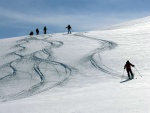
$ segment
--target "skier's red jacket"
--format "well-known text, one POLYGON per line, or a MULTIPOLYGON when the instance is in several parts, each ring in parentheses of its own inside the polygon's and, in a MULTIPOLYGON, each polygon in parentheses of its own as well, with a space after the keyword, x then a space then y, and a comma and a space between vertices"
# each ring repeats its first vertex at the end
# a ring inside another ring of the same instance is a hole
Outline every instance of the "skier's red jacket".
POLYGON ((127 61, 124 67, 125 70, 125 67, 127 71, 131 70, 131 66, 134 67, 133 63, 132 65, 129 61, 127 61))

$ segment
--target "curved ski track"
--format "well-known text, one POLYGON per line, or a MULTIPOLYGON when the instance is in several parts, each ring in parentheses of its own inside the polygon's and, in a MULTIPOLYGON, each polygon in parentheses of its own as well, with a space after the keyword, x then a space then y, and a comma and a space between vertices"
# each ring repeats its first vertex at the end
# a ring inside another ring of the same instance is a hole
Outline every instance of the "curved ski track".
POLYGON ((94 51, 89 54, 89 55, 84 57, 84 58, 81 59, 81 63, 83 63, 85 60, 85 62, 90 61, 93 66, 103 72, 113 76, 116 77, 118 77, 123 76, 121 74, 115 71, 108 67, 104 64, 103 64, 100 54, 105 51, 113 49, 118 46, 117 45, 115 42, 99 39, 97 39, 93 37, 85 36, 84 34, 78 33, 80 34, 75 34, 75 36, 79 36, 81 37, 88 38, 90 39, 99 41, 99 43, 103 46, 101 46, 94 51))
MULTIPOLYGON (((5 95, 5 93, 0 94, 0 101, 4 102, 5 101, 15 100, 18 99, 27 97, 35 94, 40 93, 44 91, 52 88, 59 85, 60 84, 67 80, 69 76, 70 76, 73 69, 70 67, 64 64, 53 60, 55 58, 53 55, 52 49, 55 48, 57 48, 63 45, 63 42, 59 41, 48 41, 47 39, 48 37, 43 39, 39 39, 35 37, 27 37, 24 39, 22 39, 16 42, 20 44, 17 44, 13 47, 15 48, 19 48, 19 49, 6 55, 6 57, 9 56, 15 55, 19 57, 19 58, 0 67, 0 70, 5 70, 5 68, 12 70, 6 75, 0 78, 0 83, 2 88, 3 86, 3 85, 7 84, 8 81, 12 81, 16 79, 20 76, 19 72, 23 72, 22 73, 24 72, 19 70, 18 71, 17 64, 21 63, 25 60, 27 64, 27 60, 31 61, 32 63, 31 70, 35 72, 31 73, 27 72, 26 73, 31 76, 31 80, 35 75, 33 74, 37 74, 39 76, 40 80, 38 83, 34 84, 28 89, 23 89, 20 91, 16 93, 5 95), (26 47, 22 46, 25 44, 31 43, 29 42, 33 40, 36 41, 42 41, 50 44, 46 47, 39 51, 37 51, 28 55, 21 55, 21 52, 26 51, 26 47), (47 66, 47 65, 51 65, 53 67, 57 74, 58 78, 56 81, 51 82, 46 78, 48 78, 47 74, 46 77, 41 70, 40 66, 41 64, 42 63, 47 66), (47 57, 45 58, 40 57, 36 54, 38 54, 41 53, 45 55, 47 57), (59 74, 63 71, 58 69, 60 68, 63 68, 64 72, 63 74, 59 74), (61 72, 59 72, 60 70, 61 72), (15 64, 17 65, 14 65, 15 64)), ((24 65, 26 65, 25 63, 24 65)))
MULTIPOLYGON (((7 82, 17 80, 15 81, 22 79, 22 78, 21 74, 25 74, 30 82, 36 80, 36 84, 35 82, 31 84, 28 88, 22 89, 17 92, 8 94, 3 93, 0 88, 1 95, 0 93, 0 101, 2 102, 14 100, 23 98, 37 94, 52 88, 59 85, 68 79, 74 69, 70 66, 67 65, 60 62, 55 61, 55 57, 53 53, 53 48, 58 48, 62 46, 64 42, 58 41, 49 41, 48 38, 52 36, 43 37, 39 40, 40 36, 36 36, 38 37, 26 37, 16 42, 17 44, 12 48, 17 48, 18 50, 12 52, 6 55, 6 59, 8 56, 10 57, 14 55, 20 58, 18 58, 8 63, 7 63, 0 67, 0 70, 3 70, 5 75, 0 78, 0 83, 1 87, 6 86, 7 82), (27 48, 22 45, 26 45, 30 43, 32 41, 41 41, 45 43, 46 43, 50 44, 42 49, 43 50, 36 51, 32 53, 24 55, 20 54, 27 50, 27 48), (55 74, 53 75, 58 79, 54 81, 50 81, 49 77, 52 75, 47 75, 46 72, 44 74, 43 70, 44 68, 52 70, 54 70, 55 74), (29 70, 31 71, 25 70, 20 70, 19 66, 17 65, 22 64, 21 66, 29 65, 29 70), (37 78, 37 74, 39 78, 38 80, 37 78), (6 74, 5 72, 6 69, 6 74)), ((115 77, 119 77, 122 75, 117 72, 111 69, 105 65, 103 63, 100 54, 105 51, 108 50, 114 49, 117 45, 116 43, 109 41, 98 39, 91 37, 86 36, 82 34, 76 34, 73 36, 79 36, 84 38, 88 38, 93 40, 97 40, 101 45, 100 47, 96 49, 80 60, 82 62, 90 61, 93 66, 103 72, 111 75, 115 77)))

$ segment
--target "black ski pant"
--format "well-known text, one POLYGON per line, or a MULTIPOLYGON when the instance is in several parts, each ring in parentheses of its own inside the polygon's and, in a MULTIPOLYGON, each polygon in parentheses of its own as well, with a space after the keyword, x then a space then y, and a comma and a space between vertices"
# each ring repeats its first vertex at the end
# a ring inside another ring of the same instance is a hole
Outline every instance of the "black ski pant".
POLYGON ((71 30, 69 28, 68 30, 68 34, 71 34, 71 30))
POLYGON ((131 69, 128 69, 127 71, 129 79, 134 79, 134 76, 131 69))

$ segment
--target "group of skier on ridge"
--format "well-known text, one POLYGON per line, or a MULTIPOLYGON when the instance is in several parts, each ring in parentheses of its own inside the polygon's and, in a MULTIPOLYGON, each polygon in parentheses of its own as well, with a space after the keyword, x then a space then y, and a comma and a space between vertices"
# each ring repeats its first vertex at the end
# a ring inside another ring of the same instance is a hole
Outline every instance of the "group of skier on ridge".
MULTIPOLYGON (((43 28, 44 33, 45 35, 47 30, 46 26, 43 28)), ((37 27, 36 32, 36 34, 39 35, 39 29, 37 27)), ((34 35, 33 31, 32 31, 28 34, 30 35, 34 35)))
MULTIPOLYGON (((71 34, 71 29, 73 28, 69 25, 66 27, 64 27, 68 29, 68 34, 71 34)), ((47 30, 46 26, 43 28, 44 33, 45 35, 47 30)), ((39 35, 39 29, 37 27, 36 32, 36 34, 39 35)), ((33 32, 32 30, 29 34, 30 36, 35 34, 33 32)))

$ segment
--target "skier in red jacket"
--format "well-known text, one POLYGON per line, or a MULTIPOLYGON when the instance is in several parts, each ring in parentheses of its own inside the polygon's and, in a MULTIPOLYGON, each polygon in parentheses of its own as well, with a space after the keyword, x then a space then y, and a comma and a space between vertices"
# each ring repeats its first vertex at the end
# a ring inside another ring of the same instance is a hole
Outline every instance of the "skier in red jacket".
POLYGON ((128 74, 129 79, 135 79, 134 78, 134 76, 131 69, 131 65, 133 67, 135 66, 128 61, 130 60, 128 60, 125 65, 124 68, 124 70, 125 68, 128 74), (130 75, 131 75, 131 76, 130 77, 130 75), (132 77, 133 78, 131 78, 131 77, 132 77))

